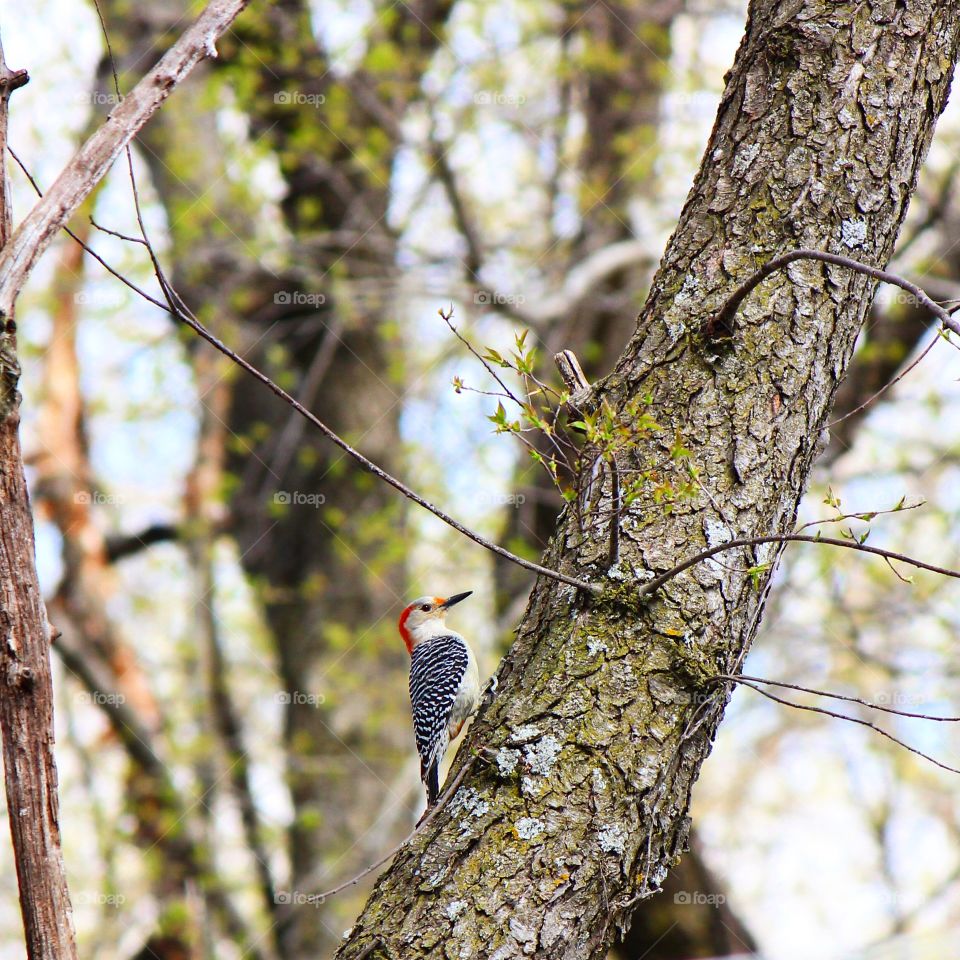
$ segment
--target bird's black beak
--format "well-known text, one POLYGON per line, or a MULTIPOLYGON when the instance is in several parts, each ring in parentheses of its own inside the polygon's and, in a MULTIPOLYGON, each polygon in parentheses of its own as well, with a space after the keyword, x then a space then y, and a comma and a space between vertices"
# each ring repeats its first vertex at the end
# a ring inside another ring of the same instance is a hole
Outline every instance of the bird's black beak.
POLYGON ((446 609, 460 602, 468 597, 472 594, 472 590, 454 595, 445 600, 440 606, 445 609, 446 609))

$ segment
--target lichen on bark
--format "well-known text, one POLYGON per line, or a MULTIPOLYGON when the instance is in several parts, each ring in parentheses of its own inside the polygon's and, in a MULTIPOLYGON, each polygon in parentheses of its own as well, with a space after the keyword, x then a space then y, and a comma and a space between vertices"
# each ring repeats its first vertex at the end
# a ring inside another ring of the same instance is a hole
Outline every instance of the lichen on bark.
MULTIPOLYGON (((787 532, 811 467, 824 442, 824 424, 873 293, 873 282, 843 269, 800 261, 762 284, 741 307, 731 339, 719 347, 703 341, 703 326, 734 288, 771 256, 795 247, 830 249, 883 267, 890 255, 936 121, 945 103, 960 38, 960 3, 831 2, 754 0, 704 159, 631 341, 611 375, 594 389, 594 397, 622 411, 633 397, 648 395, 661 431, 635 444, 620 467, 640 469, 667 456, 674 436, 682 436, 703 489, 668 512, 643 490, 623 517, 619 577, 599 601, 542 579, 536 584, 513 647, 500 668, 498 697, 475 723, 458 760, 481 745, 499 752, 497 762, 477 765, 449 805, 392 863, 338 955, 342 957, 583 958, 603 956, 628 903, 654 893, 687 841, 691 789, 711 746, 729 694, 709 677, 738 670, 761 616, 771 572, 750 576, 748 568, 776 560, 776 548, 745 548, 689 568, 642 604, 620 602, 625 571, 660 573, 717 539, 787 532)), ((606 521, 599 517, 581 533, 573 516, 564 516, 547 551, 546 564, 591 581, 608 581, 606 521)))

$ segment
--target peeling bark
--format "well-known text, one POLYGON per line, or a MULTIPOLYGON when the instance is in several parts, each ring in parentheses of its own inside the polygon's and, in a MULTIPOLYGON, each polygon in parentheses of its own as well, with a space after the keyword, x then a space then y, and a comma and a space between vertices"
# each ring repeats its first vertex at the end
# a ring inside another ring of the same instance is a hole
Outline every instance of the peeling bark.
POLYGON ((693 567, 642 604, 631 586, 709 544, 735 537, 787 532, 822 443, 824 425, 871 299, 874 283, 839 268, 802 262, 765 282, 741 307, 730 342, 705 345, 699 331, 736 285, 777 252, 800 246, 843 252, 882 266, 889 258, 938 116, 944 106, 960 40, 960 4, 953 2, 825 4, 820 0, 755 0, 704 159, 629 346, 595 394, 622 412, 631 399, 645 397, 662 428, 623 457, 629 469, 670 468, 669 449, 680 436, 705 489, 666 512, 652 489, 643 491, 622 521, 621 563, 606 570, 607 525, 601 518, 582 534, 572 517, 564 517, 545 557, 550 566, 609 586, 598 600, 540 580, 501 672, 499 697, 473 727, 462 754, 483 744, 498 751, 496 763, 473 771, 451 803, 386 872, 338 957, 602 957, 630 904, 655 893, 688 840, 690 792, 712 743, 729 694, 710 677, 737 670, 752 641, 769 585, 769 568, 756 585, 746 568, 776 559, 775 549, 746 549, 693 567))
POLYGON ((13 322, 6 319, 0 341, 0 376, 3 382, 3 407, 0 413, 0 727, 3 733, 3 752, 7 805, 15 856, 28 955, 32 960, 77 957, 73 941, 72 914, 62 857, 54 748, 52 685, 49 652, 50 630, 37 579, 32 521, 19 440, 19 396, 15 387, 18 379, 13 322))
MULTIPOLYGON (((16 328, 11 309, 0 315, 0 728, 2 732, 4 780, 27 951, 30 960, 75 960, 77 955, 60 836, 54 740, 53 701, 49 646, 50 630, 37 576, 32 518, 19 438, 20 369, 17 357, 16 328)), ((10 243, 12 220, 6 166, 6 141, 9 95, 27 81, 25 72, 8 70, 0 47, 0 250, 10 243)))

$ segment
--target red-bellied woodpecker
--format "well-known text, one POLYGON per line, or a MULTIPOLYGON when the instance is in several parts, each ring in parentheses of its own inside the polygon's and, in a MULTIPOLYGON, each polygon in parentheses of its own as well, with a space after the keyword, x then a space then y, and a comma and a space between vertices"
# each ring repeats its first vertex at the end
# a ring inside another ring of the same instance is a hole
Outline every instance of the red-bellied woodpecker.
POLYGON ((399 619, 399 631, 411 656, 409 687, 414 732, 421 763, 421 778, 426 786, 428 808, 436 803, 439 793, 439 767, 451 740, 455 738, 479 704, 480 692, 478 670, 474 654, 465 639, 445 626, 445 616, 450 607, 468 597, 472 590, 446 598, 429 596, 418 598, 405 608, 399 619))

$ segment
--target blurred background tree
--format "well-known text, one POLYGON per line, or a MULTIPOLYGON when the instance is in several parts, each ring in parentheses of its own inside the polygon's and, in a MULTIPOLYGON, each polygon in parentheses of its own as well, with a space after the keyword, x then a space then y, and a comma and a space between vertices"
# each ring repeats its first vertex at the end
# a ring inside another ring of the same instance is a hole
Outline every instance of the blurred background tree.
MULTIPOLYGON (((410 594, 478 589, 462 620, 494 669, 531 583, 416 513, 310 432, 285 407, 175 329, 64 240, 38 269, 19 308, 25 355, 25 440, 38 519, 40 565, 59 639, 63 824, 82 953, 106 957, 328 956, 352 921, 370 884, 316 907, 296 901, 351 874, 406 834, 422 804, 406 704, 406 660, 393 621, 410 594)), ((452 300, 457 322, 475 342, 503 347, 525 328, 543 356, 572 347, 593 379, 603 375, 626 341, 704 142, 746 12, 740 4, 428 2, 397 5, 285 1, 251 6, 221 47, 222 61, 191 78, 138 139, 133 160, 145 219, 179 292, 203 321, 355 444, 443 506, 528 556, 538 556, 560 503, 533 463, 489 432, 487 400, 449 387, 454 374, 484 390, 483 372, 435 315, 452 300)), ((622 956, 656 958, 725 955, 763 950, 770 957, 881 955, 886 948, 939 956, 960 910, 960 829, 950 776, 864 732, 768 703, 739 693, 696 798, 697 843, 664 895, 641 908, 622 956)), ((908 588, 890 571, 834 552, 789 555, 747 671, 945 714, 957 691, 950 647, 960 616, 955 587, 924 577, 908 588)), ((958 566, 957 358, 942 340, 901 385, 836 425, 803 519, 847 513, 925 499, 927 507, 875 522, 872 541, 958 566)), ((43 186, 87 125, 117 101, 96 8, 50 1, 4 19, 7 56, 33 74, 12 116, 11 142, 43 186)), ((957 112, 947 109, 895 265, 945 298, 959 297, 955 191, 957 112)), ((882 290, 834 415, 851 414, 933 340, 928 318, 882 290)), ((196 9, 171 0, 145 6, 100 0, 122 91, 130 88, 196 9)), ((152 288, 144 250, 89 225, 137 233, 126 164, 118 165, 74 226, 127 275, 152 288)), ((951 730, 886 719, 890 729, 943 757, 957 750, 951 730)), ((4 870, 0 955, 20 956, 12 870, 4 870)), ((29 204, 30 186, 13 172, 17 211, 29 204)))

